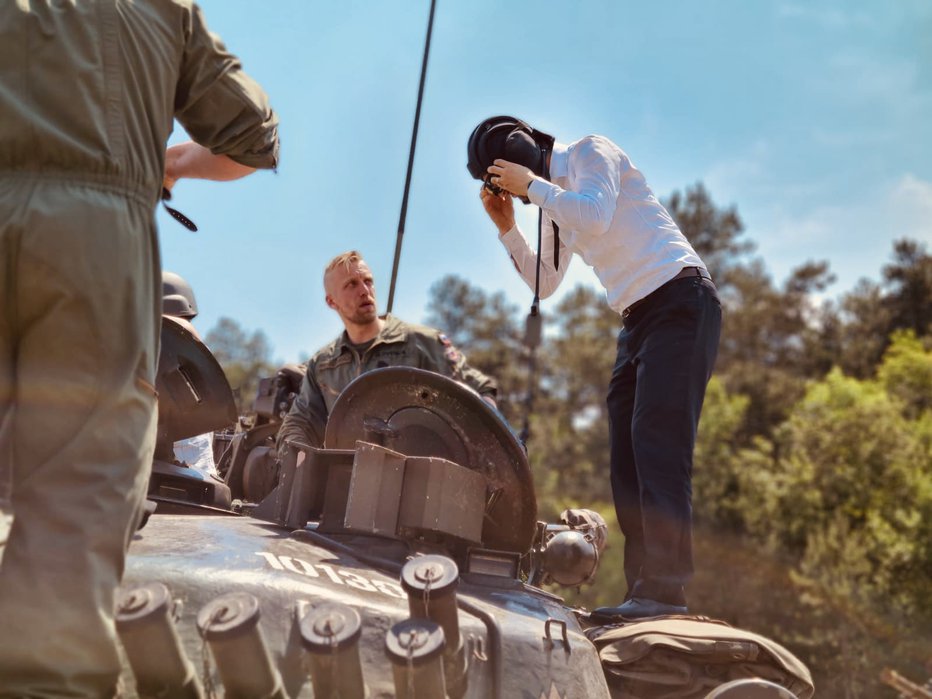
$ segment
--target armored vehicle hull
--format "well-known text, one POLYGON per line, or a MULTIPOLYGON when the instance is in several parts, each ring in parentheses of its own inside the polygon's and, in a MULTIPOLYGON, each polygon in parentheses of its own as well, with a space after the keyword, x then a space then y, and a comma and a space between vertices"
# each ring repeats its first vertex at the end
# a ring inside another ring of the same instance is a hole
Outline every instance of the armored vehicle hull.
MULTIPOLYGON (((358 647, 363 677, 370 697, 396 697, 392 664, 385 652, 386 635, 392 627, 410 616, 408 595, 401 584, 397 570, 374 566, 371 559, 404 552, 392 542, 326 539, 312 530, 293 532, 279 526, 246 517, 173 515, 152 517, 133 542, 124 584, 126 591, 156 581, 163 583, 178 602, 176 623, 185 654, 194 665, 202 685, 220 685, 220 671, 197 627, 197 614, 213 600, 232 592, 249 593, 259 600, 259 626, 273 664, 280 674, 282 688, 288 697, 315 697, 300 629, 301 620, 311 609, 336 600, 358 611, 362 624, 358 647)), ((462 574, 457 593, 459 627, 465 654, 465 697, 545 697, 609 697, 609 693, 595 646, 586 638, 574 614, 557 597, 512 579, 476 574, 462 574)), ((244 665, 254 661, 249 657, 237 659, 244 665)))

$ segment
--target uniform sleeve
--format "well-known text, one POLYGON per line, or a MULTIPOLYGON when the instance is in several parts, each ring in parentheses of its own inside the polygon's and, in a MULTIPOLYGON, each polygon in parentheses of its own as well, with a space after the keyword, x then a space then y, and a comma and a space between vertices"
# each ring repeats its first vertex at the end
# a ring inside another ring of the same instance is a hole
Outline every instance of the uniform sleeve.
POLYGON ((277 166, 279 145, 277 115, 272 111, 265 93, 259 85, 243 71, 239 60, 227 51, 222 41, 207 29, 203 14, 197 5, 193 5, 185 33, 185 48, 175 96, 175 116, 195 141, 215 154, 226 155, 238 163, 254 168, 273 168, 277 166))
POLYGON ((534 181, 529 189, 528 198, 563 228, 589 234, 603 234, 610 228, 621 189, 623 157, 620 151, 604 138, 597 136, 589 136, 579 141, 571 152, 568 165, 573 178, 573 191, 565 190, 555 184, 541 180, 534 181))
POLYGON ((292 438, 318 448, 323 445, 327 416, 327 408, 314 374, 315 370, 315 363, 311 361, 303 378, 300 390, 282 424, 277 436, 276 445, 277 451, 281 456, 286 441, 292 438))
POLYGON ((497 382, 469 365, 465 357, 452 343, 446 335, 436 332, 433 336, 423 338, 425 345, 425 355, 430 364, 426 368, 454 379, 469 386, 482 396, 486 396, 495 399, 497 395, 497 382))

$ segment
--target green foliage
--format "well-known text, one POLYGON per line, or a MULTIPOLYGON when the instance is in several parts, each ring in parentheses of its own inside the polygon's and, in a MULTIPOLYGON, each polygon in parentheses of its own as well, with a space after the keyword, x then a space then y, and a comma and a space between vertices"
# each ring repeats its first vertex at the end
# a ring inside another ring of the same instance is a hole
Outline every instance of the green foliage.
POLYGON ((432 284, 426 322, 448 335, 453 343, 463 349, 470 365, 495 378, 499 386, 497 403, 500 411, 512 422, 519 421, 528 386, 525 360, 526 355, 516 315, 518 307, 507 302, 502 291, 490 295, 457 276, 449 275, 432 284))
MULTIPOLYGON (((883 598, 884 604, 904 612, 914 611, 931 602, 928 574, 932 567, 928 544, 932 514, 932 452, 929 448, 929 420, 913 421, 904 413, 905 402, 889 394, 879 381, 859 381, 834 370, 823 380, 811 384, 804 399, 793 410, 789 419, 774 433, 772 443, 759 439, 754 450, 735 449, 730 454, 719 445, 715 470, 697 471, 697 512, 707 513, 713 520, 750 533, 798 557, 800 579, 856 600, 883 598)), ((704 416, 698 453, 705 465, 710 450, 705 441, 711 428, 718 439, 729 423, 715 407, 730 404, 712 389, 708 422, 704 416)), ((898 352, 890 355, 891 366, 901 358, 898 352)), ((888 366, 879 373, 890 374, 888 366)))
POLYGON ((877 494, 882 492, 908 452, 904 421, 895 404, 877 384, 849 378, 834 369, 822 382, 814 383, 787 423, 781 428, 776 438, 784 451, 777 465, 782 473, 785 492, 781 504, 785 509, 783 520, 797 519, 794 526, 788 529, 785 544, 798 546, 805 531, 824 527, 839 510, 852 524, 862 524, 877 494))
POLYGON ((911 329, 918 335, 924 335, 932 330, 932 257, 927 253, 924 245, 915 241, 904 239, 894 242, 894 261, 883 268, 883 278, 889 290, 887 302, 892 311, 893 329, 911 329))
POLYGON ((811 385, 804 400, 794 408, 788 421, 769 439, 757 436, 748 448, 734 437, 746 398, 727 394, 719 381, 710 382, 695 455, 695 509, 698 517, 737 532, 746 532, 773 550, 783 550, 801 559, 804 571, 821 571, 826 581, 840 570, 858 590, 873 589, 888 595, 924 555, 914 544, 922 506, 910 500, 922 467, 915 461, 922 448, 895 402, 877 384, 860 382, 835 372, 811 385), (825 542, 835 542, 843 529, 851 550, 847 554, 825 542), (845 567, 856 559, 861 567, 845 567))
POLYGON ((903 409, 908 416, 916 418, 932 408, 932 356, 917 338, 913 329, 895 331, 891 337, 891 343, 877 372, 878 378, 888 394, 902 401, 903 409))
POLYGON ((826 262, 808 262, 793 270, 782 288, 774 285, 761 259, 749 256, 755 245, 742 239, 744 226, 735 208, 719 209, 700 183, 681 194, 675 191, 666 203, 669 211, 711 271, 724 307, 723 330, 717 369, 731 392, 745 395, 749 401, 739 435, 747 444, 757 435, 766 435, 785 418, 789 410, 802 396, 806 378, 822 376, 831 366, 837 349, 828 341, 821 325, 835 320, 810 301, 814 295, 822 292, 835 281, 826 262))
POLYGON ((694 456, 694 472, 693 483, 696 516, 732 528, 743 527, 743 509, 741 501, 746 492, 743 482, 747 472, 739 458, 741 443, 739 435, 749 403, 748 397, 740 394, 730 395, 720 378, 713 376, 707 389, 694 456))
POLYGON ((932 334, 932 257, 919 242, 899 239, 894 245, 893 261, 884 267, 881 284, 864 279, 850 292, 842 296, 838 304, 826 304, 821 331, 824 343, 837 357, 836 361, 845 372, 862 379, 872 376, 895 332, 902 329, 911 330, 920 337, 932 334))
POLYGON ((682 231, 706 264, 721 288, 730 282, 731 271, 736 268, 743 257, 753 251, 755 246, 752 242, 740 239, 745 227, 734 206, 724 210, 715 205, 702 183, 698 183, 683 193, 674 192, 664 204, 682 231))
POLYGON ((757 259, 746 266, 732 270, 730 288, 723 296, 725 307, 722 338, 717 369, 731 391, 745 395, 750 399, 742 434, 747 441, 756 435, 766 435, 785 418, 789 410, 803 395, 807 378, 822 375, 831 365, 831 358, 824 352, 821 334, 814 329, 813 321, 816 314, 808 300, 814 294, 821 292, 832 280, 825 263, 808 263, 794 270, 782 289, 774 287, 761 262, 757 259))
POLYGON ((562 497, 584 502, 604 498, 609 466, 606 391, 615 357, 615 338, 620 328, 619 315, 607 307, 602 297, 590 288, 579 286, 565 296, 547 318, 547 340, 542 352, 540 391, 536 401, 529 444, 529 456, 535 469, 535 477, 544 478, 562 497))
POLYGON ((853 290, 841 298, 837 309, 831 306, 827 309, 830 316, 834 316, 836 320, 824 328, 825 342, 836 349, 836 363, 845 373, 860 378, 870 378, 879 362, 888 343, 888 336, 893 325, 893 313, 880 286, 867 280, 862 280, 853 290))
POLYGON ((233 390, 237 405, 238 412, 242 414, 250 408, 257 393, 259 379, 271 375, 276 368, 271 361, 271 350, 265 334, 259 329, 248 334, 233 318, 221 317, 205 337, 205 342, 222 367, 233 390))

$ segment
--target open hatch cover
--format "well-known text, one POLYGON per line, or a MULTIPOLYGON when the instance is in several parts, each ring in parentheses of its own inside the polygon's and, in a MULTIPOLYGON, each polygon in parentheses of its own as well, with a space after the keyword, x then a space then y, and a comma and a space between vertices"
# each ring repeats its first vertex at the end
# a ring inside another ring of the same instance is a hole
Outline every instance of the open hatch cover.
POLYGON ((532 476, 525 451, 501 415, 470 388, 439 374, 410 367, 386 367, 363 374, 344 389, 333 406, 326 428, 325 445, 327 449, 354 449, 358 440, 382 445, 407 456, 438 457, 483 474, 489 483, 482 537, 484 545, 491 548, 523 553, 530 549, 536 528, 537 508, 532 476))

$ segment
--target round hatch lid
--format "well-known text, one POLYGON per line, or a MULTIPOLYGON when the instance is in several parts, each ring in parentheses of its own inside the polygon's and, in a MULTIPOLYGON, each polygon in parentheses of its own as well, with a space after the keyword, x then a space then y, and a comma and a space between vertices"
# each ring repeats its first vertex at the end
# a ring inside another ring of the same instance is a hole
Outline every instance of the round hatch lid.
POLYGON ((482 544, 488 548, 523 553, 530 549, 536 528, 537 506, 532 477, 525 450, 500 414, 470 388, 440 374, 410 367, 386 367, 365 373, 348 385, 337 399, 330 414, 325 433, 325 446, 329 449, 354 449, 358 440, 379 444, 408 456, 435 457, 446 459, 484 475, 488 483, 487 503, 482 532, 482 544))

